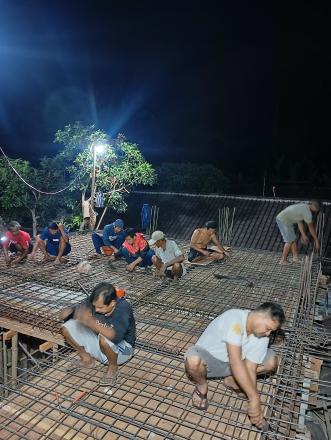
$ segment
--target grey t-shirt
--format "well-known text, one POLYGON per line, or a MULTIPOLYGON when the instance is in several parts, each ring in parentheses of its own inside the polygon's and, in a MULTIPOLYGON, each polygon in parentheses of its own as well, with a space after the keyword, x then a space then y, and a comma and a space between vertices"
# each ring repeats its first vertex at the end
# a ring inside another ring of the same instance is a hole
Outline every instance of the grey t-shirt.
POLYGON ((312 222, 312 212, 311 212, 308 204, 304 203, 300 203, 298 204, 290 205, 278 214, 276 218, 283 223, 287 225, 291 225, 296 224, 301 221, 303 221, 308 224, 312 222))

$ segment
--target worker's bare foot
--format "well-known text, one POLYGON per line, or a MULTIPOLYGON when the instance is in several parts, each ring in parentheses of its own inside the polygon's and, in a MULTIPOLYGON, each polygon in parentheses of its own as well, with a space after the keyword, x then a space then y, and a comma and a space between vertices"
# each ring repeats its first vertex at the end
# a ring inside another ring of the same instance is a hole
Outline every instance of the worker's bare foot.
POLYGON ((242 392, 242 391, 232 376, 227 376, 223 381, 223 383, 224 387, 230 390, 238 393, 242 392))
POLYGON ((287 265, 290 263, 286 260, 281 259, 279 264, 282 265, 287 265))
POLYGON ((301 263, 301 259, 298 257, 293 257, 293 260, 291 260, 295 263, 301 263))
POLYGON ((95 365, 95 361, 90 354, 86 353, 81 353, 83 354, 79 354, 80 358, 80 359, 82 363, 85 367, 93 368, 95 365))

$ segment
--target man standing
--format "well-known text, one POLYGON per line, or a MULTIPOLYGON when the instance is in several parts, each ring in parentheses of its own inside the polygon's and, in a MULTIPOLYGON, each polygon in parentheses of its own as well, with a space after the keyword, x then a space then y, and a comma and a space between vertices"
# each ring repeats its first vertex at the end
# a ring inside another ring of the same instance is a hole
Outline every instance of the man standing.
POLYGON ((33 248, 30 235, 26 232, 21 230, 21 225, 16 221, 11 221, 8 225, 8 230, 5 234, 1 241, 4 252, 6 263, 8 267, 12 264, 16 264, 24 261, 29 253, 31 253, 33 248), (15 253, 15 257, 12 261, 9 255, 9 252, 15 253))
POLYGON ((155 246, 155 255, 152 256, 152 261, 157 270, 157 276, 166 276, 176 280, 187 272, 183 264, 184 259, 183 252, 179 248, 175 241, 166 239, 164 233, 161 231, 154 231, 149 242, 149 246, 155 246))
POLYGON ((209 259, 219 260, 229 255, 221 244, 217 238, 216 234, 216 230, 217 226, 215 221, 208 221, 203 228, 199 228, 194 231, 191 238, 189 255, 188 256, 188 261, 193 262, 202 261, 200 260, 209 259), (216 247, 216 249, 212 249, 206 248, 211 241, 216 247))
POLYGON ((248 310, 232 309, 225 312, 213 320, 200 337, 195 345, 189 348, 185 355, 185 368, 188 378, 196 385, 192 397, 192 404, 197 408, 203 410, 207 409, 208 405, 207 395, 208 391, 207 378, 224 378, 224 386, 233 391, 245 393, 248 399, 248 414, 253 425, 261 429, 266 425, 262 413, 260 399, 257 389, 256 377, 260 374, 271 373, 277 368, 278 361, 274 351, 268 348, 270 334, 280 328, 285 319, 283 309, 277 304, 269 302, 261 305, 252 311, 248 310))
POLYGON ((73 315, 73 318, 65 322, 62 327, 62 332, 66 340, 77 352, 80 358, 83 367, 93 368, 95 365, 95 359, 99 361, 103 364, 108 364, 108 368, 101 381, 100 384, 105 385, 114 385, 117 377, 118 366, 128 361, 133 356, 136 337, 136 332, 135 321, 131 305, 123 298, 117 297, 116 290, 110 283, 102 282, 95 287, 90 297, 77 307, 63 310, 60 317, 64 320, 73 315))
POLYGON ((306 203, 300 203, 289 206, 279 213, 276 218, 276 222, 280 231, 285 244, 283 250, 282 257, 280 263, 283 264, 287 264, 288 262, 287 258, 290 251, 292 252, 294 262, 300 261, 298 255, 296 240, 296 235, 294 229, 294 225, 297 224, 301 235, 301 240, 303 244, 308 244, 309 240, 306 234, 303 222, 305 222, 308 226, 309 231, 313 238, 315 243, 315 248, 318 253, 320 245, 313 222, 312 214, 320 211, 321 207, 320 203, 318 201, 314 201, 308 204, 306 203))
POLYGON ((44 256, 44 261, 49 261, 54 260, 54 264, 60 264, 62 261, 62 257, 68 255, 71 251, 71 246, 69 242, 69 234, 68 230, 64 228, 63 224, 52 221, 42 232, 41 234, 36 237, 36 241, 34 245, 31 257, 31 260, 34 260, 39 247, 44 256))
POLYGON ((102 247, 106 246, 112 250, 112 253, 117 253, 122 245, 124 241, 124 232, 123 230, 124 226, 124 222, 120 219, 116 219, 113 223, 106 225, 103 230, 102 236, 95 231, 92 234, 92 240, 95 250, 95 257, 102 257, 101 250, 102 247))

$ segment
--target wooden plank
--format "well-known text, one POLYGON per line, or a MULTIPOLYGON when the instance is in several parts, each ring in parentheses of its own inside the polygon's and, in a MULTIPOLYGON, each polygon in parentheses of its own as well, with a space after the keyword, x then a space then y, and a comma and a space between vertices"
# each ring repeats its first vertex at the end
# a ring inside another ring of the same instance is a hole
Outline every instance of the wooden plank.
POLYGON ((47 341, 39 345, 39 350, 40 352, 44 352, 49 350, 53 348, 54 344, 54 343, 50 341, 47 341))
POLYGON ((17 331, 11 330, 8 331, 3 334, 3 340, 6 341, 11 340, 16 334, 17 336, 17 331))
MULTIPOLYGON (((311 369, 314 373, 316 377, 316 380, 318 380, 320 376, 320 373, 323 362, 321 359, 314 358, 310 358, 310 367, 311 369)), ((318 393, 319 386, 318 382, 313 382, 311 386, 310 387, 310 392, 314 393, 318 393)), ((309 404, 314 405, 318 404, 317 403, 317 397, 315 396, 310 396, 309 399, 309 404)))
POLYGON ((16 384, 17 376, 18 353, 18 334, 16 331, 15 334, 12 339, 12 351, 11 370, 13 383, 16 384))
POLYGON ((40 339, 53 342, 60 345, 65 345, 64 338, 60 333, 54 334, 52 332, 34 327, 28 324, 19 322, 8 318, 0 317, 0 327, 8 329, 27 335, 40 339))

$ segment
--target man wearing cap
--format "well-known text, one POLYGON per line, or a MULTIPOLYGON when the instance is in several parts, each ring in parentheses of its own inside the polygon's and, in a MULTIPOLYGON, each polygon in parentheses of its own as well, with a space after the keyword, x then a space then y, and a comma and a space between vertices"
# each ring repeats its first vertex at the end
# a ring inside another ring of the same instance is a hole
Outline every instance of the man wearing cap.
POLYGON ((210 259, 219 260, 224 258, 224 256, 229 256, 228 252, 226 252, 224 248, 219 241, 216 235, 216 230, 217 226, 215 221, 208 221, 203 228, 199 228, 194 231, 191 238, 189 255, 188 256, 188 261, 192 262, 196 262, 200 261, 204 259, 210 259), (207 247, 210 242, 212 242, 214 246, 213 249, 207 247))
POLYGON ((165 238, 165 234, 161 231, 154 231, 148 244, 155 247, 154 252, 156 254, 152 256, 152 261, 157 270, 156 275, 161 276, 161 277, 166 276, 175 280, 176 280, 187 272, 183 264, 184 258, 182 251, 179 248, 176 242, 165 238))
POLYGON ((287 258, 290 251, 292 252, 294 262, 299 262, 296 240, 296 234, 294 230, 294 225, 297 224, 301 235, 301 240, 303 244, 308 244, 309 240, 305 230, 304 221, 308 226, 309 231, 314 240, 317 253, 320 248, 320 244, 313 222, 313 214, 318 213, 321 209, 321 204, 317 201, 313 201, 310 203, 301 203, 290 205, 278 214, 276 218, 276 222, 282 236, 284 243, 284 247, 280 264, 288 264, 287 258))
POLYGON ((101 257, 101 249, 104 245, 108 247, 114 252, 112 253, 117 253, 121 247, 123 243, 125 238, 123 229, 124 227, 124 223, 122 219, 117 219, 112 223, 105 226, 102 233, 102 236, 95 231, 92 234, 92 240, 95 250, 95 257, 101 257))
POLYGON ((115 385, 119 365, 123 364, 130 360, 134 353, 134 349, 136 337, 136 327, 132 307, 126 299, 119 296, 115 287, 111 283, 103 282, 95 286, 90 296, 82 303, 75 307, 64 309, 60 314, 60 318, 65 322, 62 327, 62 333, 67 341, 77 352, 80 358, 81 364, 75 363, 68 370, 73 370, 82 367, 91 368, 95 368, 95 359, 108 366, 104 375, 100 381, 100 385, 115 385))
POLYGON ((9 266, 12 264, 16 264, 24 261, 29 253, 31 253, 33 248, 30 235, 26 232, 21 230, 21 225, 16 221, 11 221, 8 226, 8 230, 1 239, 1 243, 4 251, 4 254, 7 266, 9 266), (15 254, 15 257, 12 261, 9 255, 9 251, 15 254))
POLYGON ((63 224, 53 221, 46 227, 45 227, 41 234, 36 237, 36 242, 35 242, 31 256, 31 259, 34 260, 39 247, 44 256, 44 261, 50 261, 54 260, 54 264, 60 264, 62 261, 62 257, 68 255, 71 251, 71 246, 69 242, 69 233, 63 224))

